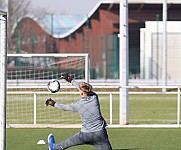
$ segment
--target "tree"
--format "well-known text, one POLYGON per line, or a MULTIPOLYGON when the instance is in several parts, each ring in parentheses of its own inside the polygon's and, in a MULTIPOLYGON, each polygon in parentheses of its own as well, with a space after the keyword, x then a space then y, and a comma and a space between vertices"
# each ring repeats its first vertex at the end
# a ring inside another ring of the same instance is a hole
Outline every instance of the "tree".
POLYGON ((36 18, 42 17, 43 16, 47 14, 47 12, 43 9, 39 9, 37 10, 33 9, 32 5, 31 4, 31 0, 0 0, 0 2, 3 1, 4 1, 3 4, 6 4, 8 9, 8 27, 7 31, 8 41, 8 50, 9 52, 13 50, 13 46, 12 41, 14 37, 13 38, 13 33, 15 33, 15 27, 17 27, 19 19, 23 18, 24 17, 29 15, 36 16, 36 18), (5 2, 6 1, 8 2, 5 2))
POLYGON ((29 12, 30 5, 30 1, 28 0, 8 0, 8 29, 7 33, 8 37, 8 49, 9 51, 12 50, 13 45, 11 45, 12 36, 13 28, 17 23, 19 17, 22 17, 28 14, 29 12))
POLYGON ((6 10, 6 9, 7 5, 6 7, 7 3, 7 0, 0 0, 0 9, 2 10, 6 10))

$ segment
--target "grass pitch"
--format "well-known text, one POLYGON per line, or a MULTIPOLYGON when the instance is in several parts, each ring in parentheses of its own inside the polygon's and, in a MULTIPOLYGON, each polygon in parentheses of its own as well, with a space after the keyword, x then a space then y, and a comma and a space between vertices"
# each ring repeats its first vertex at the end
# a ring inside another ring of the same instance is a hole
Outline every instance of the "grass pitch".
MULTIPOLYGON (((108 133, 113 149, 114 150, 180 150, 181 146, 181 129, 177 128, 172 129, 168 128, 151 129, 149 128, 118 128, 116 129, 108 129, 108 133)), ((79 131, 79 129, 54 129, 50 128, 42 129, 16 129, 10 128, 8 129, 7 130, 7 150, 44 150, 48 148, 47 144, 44 145, 37 145, 37 142, 41 139, 45 141, 47 143, 47 137, 49 133, 53 133, 55 136, 55 140, 57 143, 69 137, 79 131)), ((85 145, 81 146, 78 146, 70 148, 70 150, 97 150, 93 146, 85 145)))
MULTIPOLYGON (((155 129, 151 128, 118 128, 116 129, 108 129, 109 138, 113 148, 113 150, 181 150, 181 128, 159 128, 155 129)), ((130 124, 177 124, 177 95, 159 95, 130 95, 129 100, 130 106, 129 110, 130 116, 129 115, 130 124)), ((48 134, 52 132, 55 136, 55 139, 57 143, 71 136, 80 130, 78 129, 58 129, 48 128, 40 129, 42 128, 30 129, 27 128, 21 129, 7 128, 7 150, 43 150, 48 149, 47 144, 42 145, 37 145, 38 140, 43 140, 47 143, 47 139, 48 134)), ((7 111, 7 123, 32 123, 33 117, 33 105, 32 100, 24 101, 24 99, 16 104, 16 96, 14 95, 8 99, 13 99, 6 104, 11 106, 7 111), (20 118, 13 118, 18 117, 20 118)), ((38 97, 38 101, 37 106, 41 112, 41 116, 37 115, 37 117, 40 121, 37 123, 47 123, 51 122, 52 118, 51 113, 47 113, 47 111, 53 111, 44 107, 44 99, 47 97, 43 96, 38 97)), ((109 123, 109 95, 100 95, 101 110, 105 119, 109 123)), ((119 100, 118 95, 113 95, 113 124, 118 124, 119 120, 119 100)), ((70 148, 70 150, 97 150, 92 146, 85 145, 83 146, 78 146, 70 148)), ((54 114, 59 113, 60 110, 55 110, 54 114)), ((60 113, 56 115, 60 118, 60 113)), ((72 120, 74 117, 68 117, 72 120)), ((17 98, 19 101, 20 97, 17 98)))

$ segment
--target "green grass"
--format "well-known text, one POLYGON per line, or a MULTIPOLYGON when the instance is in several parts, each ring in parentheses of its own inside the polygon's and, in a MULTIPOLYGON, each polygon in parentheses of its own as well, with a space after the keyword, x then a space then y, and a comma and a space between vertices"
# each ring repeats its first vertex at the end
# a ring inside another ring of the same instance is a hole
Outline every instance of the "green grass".
MULTIPOLYGON (((172 129, 166 128, 158 129, 134 128, 136 129, 130 128, 118 128, 116 129, 108 129, 108 133, 111 144, 112 144, 113 150, 180 150, 181 144, 181 129, 172 129)), ((58 143, 59 142, 69 137, 79 131, 79 129, 54 129, 50 128, 42 129, 16 129, 11 128, 7 129, 7 150, 43 150, 47 149, 47 144, 44 145, 37 145, 38 140, 42 139, 47 143, 47 137, 49 133, 53 133, 55 135, 55 139, 58 143)), ((82 145, 84 146, 78 146, 70 148, 72 150, 96 150, 96 148, 86 145, 82 145)))

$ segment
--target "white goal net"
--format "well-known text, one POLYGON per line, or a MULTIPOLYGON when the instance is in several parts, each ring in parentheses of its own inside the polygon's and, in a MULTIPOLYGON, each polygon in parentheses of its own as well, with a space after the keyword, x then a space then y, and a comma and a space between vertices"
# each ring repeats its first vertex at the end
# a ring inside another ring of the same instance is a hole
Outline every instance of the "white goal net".
POLYGON ((46 99, 50 98, 54 99, 57 103, 69 104, 74 102, 79 99, 78 90, 69 83, 62 79, 60 79, 61 75, 68 73, 75 79, 79 82, 84 81, 89 82, 89 61, 88 54, 8 54, 7 73, 7 87, 8 85, 6 110, 7 116, 7 124, 10 126, 26 126, 37 125, 44 126, 60 124, 63 125, 77 124, 81 124, 80 116, 76 113, 65 111, 50 107, 45 107, 45 103, 46 99), (58 79, 60 83, 61 87, 60 91, 54 94, 50 93, 47 89, 47 83, 52 79, 58 79))

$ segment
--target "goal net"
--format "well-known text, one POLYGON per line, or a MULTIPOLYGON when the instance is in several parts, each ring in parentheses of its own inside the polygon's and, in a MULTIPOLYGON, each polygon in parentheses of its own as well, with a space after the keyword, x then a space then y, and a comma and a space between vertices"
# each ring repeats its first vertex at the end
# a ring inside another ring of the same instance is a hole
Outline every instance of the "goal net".
POLYGON ((69 83, 60 78, 63 74, 68 73, 75 79, 79 82, 84 81, 89 82, 89 61, 88 54, 8 54, 7 75, 7 85, 8 89, 7 94, 7 104, 6 109, 7 117, 7 124, 10 126, 28 126, 37 125, 41 126, 64 125, 70 125, 81 124, 80 116, 76 113, 68 111, 64 111, 56 108, 50 107, 46 107, 45 104, 46 99, 51 98, 58 103, 69 104, 75 102, 79 99, 79 95, 78 90, 69 83), (59 92, 53 94, 47 90, 47 82, 52 79, 58 79, 60 83, 61 87, 59 92))

